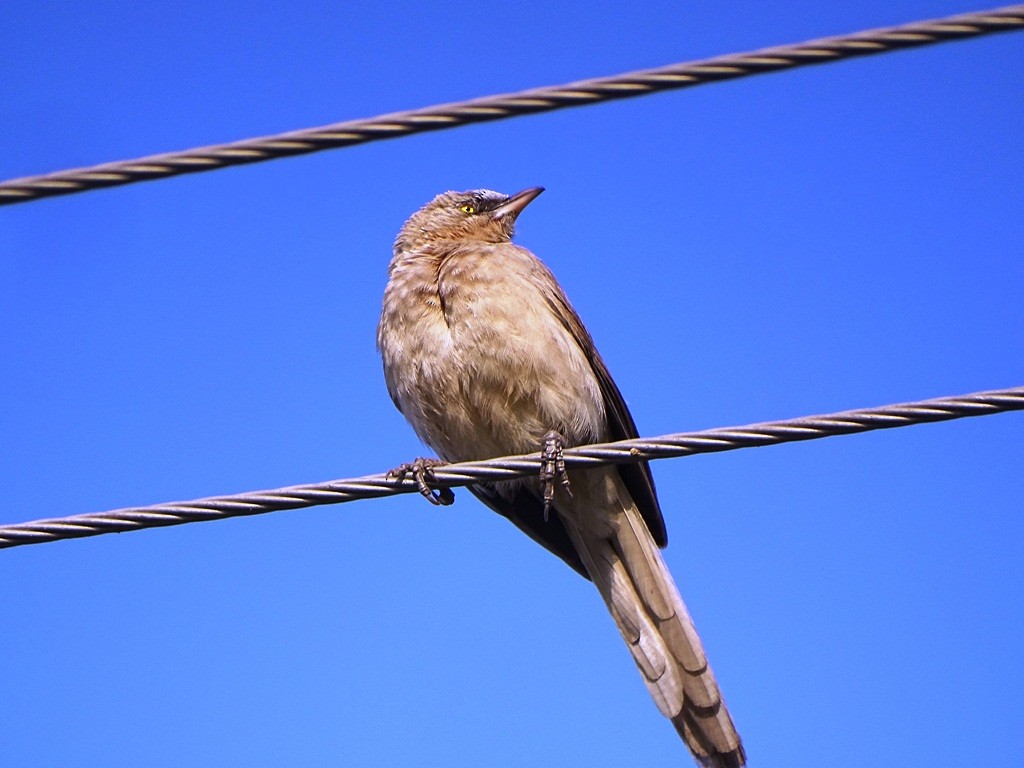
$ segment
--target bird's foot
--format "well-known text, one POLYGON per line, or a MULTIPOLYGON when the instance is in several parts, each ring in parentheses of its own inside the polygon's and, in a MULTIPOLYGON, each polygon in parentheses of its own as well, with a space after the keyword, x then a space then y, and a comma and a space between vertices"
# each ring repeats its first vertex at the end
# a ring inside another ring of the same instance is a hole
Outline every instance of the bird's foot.
POLYGON ((567 494, 571 497, 570 483, 563 455, 565 440, 563 436, 553 429, 544 436, 541 454, 542 462, 539 476, 543 492, 544 508, 543 512, 545 523, 549 518, 549 514, 555 494, 555 480, 558 479, 567 494))
POLYGON ((410 473, 415 480, 419 491, 431 504, 445 506, 450 505, 454 502, 455 496, 452 489, 444 486, 432 488, 431 484, 436 485, 436 478, 433 471, 435 467, 442 466, 448 463, 439 459, 429 458, 418 458, 413 461, 404 463, 388 472, 387 477, 402 480, 410 473))

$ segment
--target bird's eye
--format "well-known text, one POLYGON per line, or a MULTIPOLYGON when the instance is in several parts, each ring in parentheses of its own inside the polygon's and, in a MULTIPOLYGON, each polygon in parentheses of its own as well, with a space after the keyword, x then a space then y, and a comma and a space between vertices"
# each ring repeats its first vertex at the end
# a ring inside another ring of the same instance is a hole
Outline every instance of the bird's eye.
POLYGON ((466 203, 459 206, 459 209, 463 212, 469 214, 475 214, 477 210, 475 205, 471 203, 466 203))

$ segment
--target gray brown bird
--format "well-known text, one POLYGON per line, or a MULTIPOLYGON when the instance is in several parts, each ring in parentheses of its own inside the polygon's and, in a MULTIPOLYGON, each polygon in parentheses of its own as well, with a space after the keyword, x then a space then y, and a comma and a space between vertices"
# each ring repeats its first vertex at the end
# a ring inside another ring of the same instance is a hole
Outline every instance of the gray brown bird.
MULTIPOLYGON (((543 189, 531 188, 510 196, 487 190, 442 193, 409 218, 396 238, 377 336, 389 394, 421 439, 447 461, 468 461, 536 451, 554 439, 569 446, 637 437, 635 424, 593 341, 549 269, 529 251, 511 242, 517 216, 543 189)), ((470 487, 479 499, 595 583, 625 640, 658 708, 672 723, 699 763, 710 768, 738 768, 745 764, 745 753, 687 610, 658 550, 667 544, 665 525, 647 463, 569 471, 566 485, 552 483, 551 476, 470 487), (551 515, 545 503, 545 490, 551 499, 551 515)))

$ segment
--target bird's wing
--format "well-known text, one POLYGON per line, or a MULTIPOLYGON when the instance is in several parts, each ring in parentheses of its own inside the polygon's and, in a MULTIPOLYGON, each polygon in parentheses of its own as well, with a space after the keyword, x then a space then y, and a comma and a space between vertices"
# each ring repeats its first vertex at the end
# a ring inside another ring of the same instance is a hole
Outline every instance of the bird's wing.
MULTIPOLYGON (((562 559, 585 578, 590 577, 578 551, 557 514, 544 517, 544 503, 524 484, 499 492, 491 485, 470 486, 470 490, 490 508, 508 519, 535 541, 562 559)), ((638 437, 638 431, 622 395, 612 378, 589 333, 561 290, 547 267, 536 260, 544 275, 542 293, 553 311, 587 357, 602 393, 611 441, 638 437)), ((621 464, 616 469, 635 503, 655 543, 661 548, 667 545, 666 529, 648 463, 621 464)))
MULTIPOLYGON (((550 290, 544 291, 544 295, 549 304, 586 356, 598 381, 603 398, 609 429, 609 439, 615 441, 639 437, 637 428, 620 391, 612 378, 589 333, 561 290, 552 274, 544 267, 550 282, 550 290)), ((625 485, 635 502, 656 544, 663 549, 667 544, 667 531, 656 493, 651 472, 647 462, 618 465, 617 469, 625 485)))

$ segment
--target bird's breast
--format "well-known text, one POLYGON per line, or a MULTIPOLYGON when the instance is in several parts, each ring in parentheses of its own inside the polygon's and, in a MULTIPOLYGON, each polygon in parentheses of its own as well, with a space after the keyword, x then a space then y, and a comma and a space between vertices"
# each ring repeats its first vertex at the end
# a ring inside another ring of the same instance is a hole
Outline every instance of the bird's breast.
POLYGON ((466 460, 537 450, 545 432, 555 428, 571 443, 592 442, 606 435, 603 399, 587 357, 551 302, 551 292, 560 292, 547 271, 530 253, 509 244, 477 247, 452 253, 425 270, 425 261, 406 270, 394 270, 386 294, 379 339, 390 391, 422 439, 449 460, 466 460))

